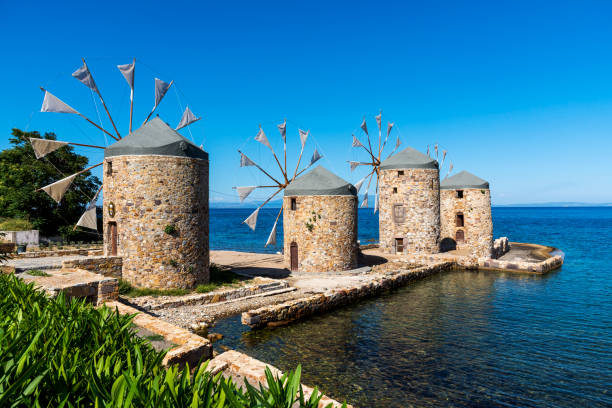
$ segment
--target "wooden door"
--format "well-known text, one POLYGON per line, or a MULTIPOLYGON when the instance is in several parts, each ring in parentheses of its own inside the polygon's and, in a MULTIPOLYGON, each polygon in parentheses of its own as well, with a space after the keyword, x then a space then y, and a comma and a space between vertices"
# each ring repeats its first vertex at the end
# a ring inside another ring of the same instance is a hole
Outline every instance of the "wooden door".
POLYGON ((456 242, 463 242, 465 239, 464 231, 462 230, 457 230, 456 233, 456 242))
POLYGON ((402 253, 403 251, 403 238, 397 238, 395 239, 396 253, 402 253))
POLYGON ((298 270, 298 247, 296 243, 292 242, 290 246, 290 267, 291 271, 293 271, 297 272, 298 270))
POLYGON ((117 254, 118 239, 117 232, 117 225, 115 222, 111 222, 107 225, 109 225, 109 229, 110 251, 110 255, 112 256, 116 256, 117 254))

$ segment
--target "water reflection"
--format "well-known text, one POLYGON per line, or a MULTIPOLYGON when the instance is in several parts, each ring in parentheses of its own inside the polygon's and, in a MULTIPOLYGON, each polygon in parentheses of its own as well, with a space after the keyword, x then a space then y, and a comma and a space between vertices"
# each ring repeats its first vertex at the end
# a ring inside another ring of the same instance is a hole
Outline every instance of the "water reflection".
POLYGON ((592 368, 595 360, 610 363, 609 349, 612 344, 609 336, 592 338, 585 343, 585 337, 579 337, 574 325, 562 317, 572 313, 554 288, 557 273, 542 277, 488 272, 456 271, 434 276, 389 294, 285 327, 250 331, 235 317, 219 322, 216 329, 227 337, 220 343, 238 349, 286 370, 302 363, 305 383, 317 385, 330 396, 364 407, 449 406, 546 406, 605 405, 603 391, 611 379, 592 368), (581 343, 581 353, 575 352, 581 343))

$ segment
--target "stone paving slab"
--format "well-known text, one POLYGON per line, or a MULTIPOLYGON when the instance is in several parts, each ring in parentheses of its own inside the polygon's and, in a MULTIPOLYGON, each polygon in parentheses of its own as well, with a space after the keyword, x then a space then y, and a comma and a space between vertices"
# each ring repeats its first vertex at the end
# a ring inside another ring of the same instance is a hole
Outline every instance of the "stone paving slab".
POLYGON ((51 269, 60 269, 62 266, 62 262, 67 261, 86 259, 88 256, 80 255, 69 255, 67 256, 44 257, 36 258, 21 258, 11 259, 5 263, 6 265, 14 268, 17 273, 34 269, 44 270, 51 269))

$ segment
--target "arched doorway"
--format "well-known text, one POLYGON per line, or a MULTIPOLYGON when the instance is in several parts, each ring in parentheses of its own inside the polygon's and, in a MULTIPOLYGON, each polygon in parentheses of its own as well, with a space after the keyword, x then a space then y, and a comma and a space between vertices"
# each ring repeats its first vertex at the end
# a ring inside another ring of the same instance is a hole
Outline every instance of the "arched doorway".
POLYGON ((442 239, 440 243, 440 252, 445 252, 449 251, 456 250, 456 243, 454 239, 448 237, 443 239, 442 239))
POLYGON ((456 242, 464 242, 465 237, 464 235, 464 231, 462 230, 457 230, 456 233, 456 242))
POLYGON ((293 242, 290 245, 290 270, 296 272, 298 271, 298 247, 297 243, 293 242))

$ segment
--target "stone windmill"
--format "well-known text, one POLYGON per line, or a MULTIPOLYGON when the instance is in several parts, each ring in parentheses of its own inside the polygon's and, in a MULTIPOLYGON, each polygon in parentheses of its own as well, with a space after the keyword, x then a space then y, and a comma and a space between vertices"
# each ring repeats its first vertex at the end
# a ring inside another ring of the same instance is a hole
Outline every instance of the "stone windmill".
POLYGON ((41 111, 72 114, 78 115, 117 142, 107 147, 38 139, 30 139, 37 158, 42 158, 49 153, 69 144, 104 149, 104 161, 41 188, 58 203, 79 174, 103 165, 103 184, 76 225, 97 231, 96 202, 100 192, 104 187, 104 240, 105 256, 123 256, 123 278, 136 286, 158 288, 189 288, 209 280, 208 201, 208 154, 181 135, 177 131, 199 120, 187 106, 179 123, 174 129, 157 117, 150 120, 171 85, 155 77, 155 104, 139 129, 132 131, 135 63, 117 66, 131 88, 129 133, 123 137, 117 128, 87 65, 83 59, 83 66, 71 74, 98 95, 115 132, 109 132, 43 88, 44 99, 41 111))
MULTIPOLYGON (((315 148, 313 153, 309 162, 304 168, 300 170, 300 166, 310 131, 298 130, 301 146, 299 156, 293 173, 291 176, 291 170, 287 168, 287 124, 286 119, 282 124, 276 125, 283 140, 283 160, 282 164, 269 141, 261 125, 254 139, 269 148, 281 174, 280 176, 274 176, 268 171, 252 160, 241 151, 239 149, 241 167, 255 167, 270 180, 271 184, 263 185, 245 186, 235 187, 242 203, 255 189, 271 189, 275 191, 242 222, 247 225, 254 231, 256 227, 259 211, 275 197, 284 190, 298 177, 307 170, 315 163, 323 157, 315 148)), ((277 215, 272 229, 266 242, 265 246, 276 244, 277 225, 283 210, 282 206, 277 215)))

